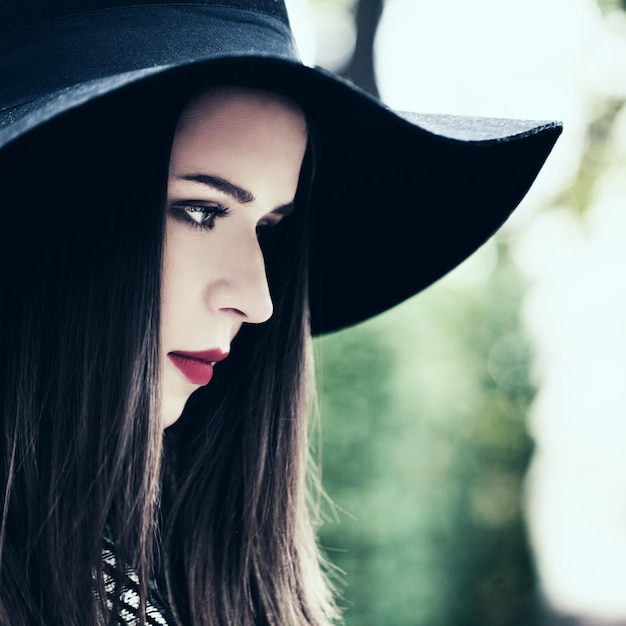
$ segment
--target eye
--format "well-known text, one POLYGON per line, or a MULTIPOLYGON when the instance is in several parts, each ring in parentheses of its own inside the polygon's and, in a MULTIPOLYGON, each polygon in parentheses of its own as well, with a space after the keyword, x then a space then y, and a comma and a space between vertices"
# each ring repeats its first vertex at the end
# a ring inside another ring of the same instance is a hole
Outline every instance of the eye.
POLYGON ((212 229, 215 225, 216 218, 225 217, 230 213, 229 208, 216 204, 186 202, 179 202, 169 206, 169 213, 176 219, 184 222, 195 228, 208 229, 212 229))

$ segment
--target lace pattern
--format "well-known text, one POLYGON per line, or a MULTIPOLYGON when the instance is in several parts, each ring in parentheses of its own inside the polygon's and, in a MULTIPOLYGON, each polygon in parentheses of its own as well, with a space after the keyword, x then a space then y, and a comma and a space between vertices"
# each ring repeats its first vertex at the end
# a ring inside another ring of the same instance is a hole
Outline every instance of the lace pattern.
MULTIPOLYGON (((123 588, 118 618, 120 626, 139 626, 139 580, 137 575, 132 569, 127 568, 124 573, 123 588)), ((116 563, 113 543, 105 537, 103 549, 103 573, 108 607, 112 608, 114 603, 115 577, 118 573, 115 567, 116 563)), ((168 626, 173 623, 169 620, 169 614, 155 586, 151 584, 146 609, 146 626, 168 626)))

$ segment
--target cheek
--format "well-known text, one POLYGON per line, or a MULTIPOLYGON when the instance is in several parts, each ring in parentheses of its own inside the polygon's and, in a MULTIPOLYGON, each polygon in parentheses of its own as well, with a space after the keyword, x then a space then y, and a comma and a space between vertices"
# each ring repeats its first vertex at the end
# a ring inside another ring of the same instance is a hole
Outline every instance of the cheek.
POLYGON ((218 222, 213 230, 207 231, 197 230, 169 218, 166 223, 162 272, 161 303, 162 327, 167 331, 181 333, 191 325, 197 324, 206 317, 208 296, 216 286, 226 282, 229 255, 237 248, 238 243, 233 233, 234 229, 224 221, 218 222))
POLYGON ((209 262, 208 256, 209 252, 207 245, 200 246, 198 242, 194 242, 194 233, 190 231, 191 237, 177 225, 167 224, 166 229, 162 272, 161 305, 162 328, 166 332, 177 326, 185 324, 186 317, 193 312, 192 301, 201 299, 202 289, 207 280, 205 268, 209 262))

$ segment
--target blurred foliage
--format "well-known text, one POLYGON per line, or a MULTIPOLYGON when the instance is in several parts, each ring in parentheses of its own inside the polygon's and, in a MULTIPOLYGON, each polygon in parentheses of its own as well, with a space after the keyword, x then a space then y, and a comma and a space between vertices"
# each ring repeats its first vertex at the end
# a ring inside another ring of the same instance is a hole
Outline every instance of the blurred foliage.
POLYGON ((616 120, 625 105, 623 100, 614 98, 598 102, 595 108, 595 114, 587 125, 585 146, 582 152, 578 169, 576 176, 570 185, 561 192, 554 200, 554 206, 565 206, 578 215, 583 215, 592 202, 596 189, 596 185, 609 165, 614 161, 616 151, 614 145, 615 140, 614 131, 616 120))
POLYGON ((532 449, 523 418, 534 392, 528 380, 529 345, 521 329, 517 313, 524 285, 501 243, 498 262, 490 279, 470 287, 456 285, 452 275, 413 300, 363 325, 316 341, 321 406, 324 485, 338 509, 321 530, 321 541, 333 562, 346 573, 343 598, 348 626, 406 625, 495 626, 522 624, 534 596, 534 580, 520 513, 521 484, 532 449))
MULTIPOLYGON (((322 427, 321 450, 325 487, 335 506, 327 509, 327 521, 320 531, 320 541, 334 564, 345 573, 342 598, 347 626, 526 626, 535 597, 535 581, 521 514, 522 483, 532 449, 524 418, 534 393, 529 381, 530 348, 517 315, 525 287, 503 244, 491 244, 478 256, 496 252, 498 258, 491 275, 469 287, 455 282, 454 273, 420 296, 367 323, 315 341, 322 427)), ((372 41, 379 12, 366 10, 367 1, 337 0, 345 11, 349 7, 358 28, 352 57, 340 72, 359 83, 359 76, 373 77, 371 50, 357 41, 372 41)), ((329 0, 311 0, 314 6, 328 5, 329 0)), ((360 84, 371 92, 376 93, 375 85, 360 84)))
POLYGON ((618 10, 626 10, 626 0, 597 0, 597 3, 601 10, 605 11, 618 10))
MULTIPOLYGON (((319 538, 331 560, 343 571, 342 601, 347 626, 527 626, 538 624, 568 623, 563 616, 548 616, 540 601, 522 514, 523 483, 533 448, 525 420, 535 392, 528 378, 534 355, 519 316, 527 285, 511 260, 505 239, 497 238, 466 263, 474 263, 495 250, 498 258, 490 274, 469 285, 458 279, 463 266, 422 294, 384 314, 356 327, 315 341, 322 430, 320 445, 325 488, 336 507, 329 506, 319 538)), ((587 128, 586 143, 575 178, 552 203, 583 216, 593 197, 597 183, 615 156, 615 127, 625 105, 620 99, 599 101, 587 128)), ((336 4, 356 17, 360 6, 369 0, 308 0, 314 6, 336 4)), ((626 10, 626 0, 596 0, 604 13, 626 10)), ((357 62, 353 57, 344 67, 343 74, 357 62)))

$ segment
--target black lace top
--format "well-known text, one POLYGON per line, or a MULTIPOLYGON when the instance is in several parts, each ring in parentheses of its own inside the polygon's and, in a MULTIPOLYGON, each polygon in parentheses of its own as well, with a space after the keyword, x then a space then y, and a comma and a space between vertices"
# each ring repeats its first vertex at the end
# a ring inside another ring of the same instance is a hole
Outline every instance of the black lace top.
MULTIPOLYGON (((131 569, 126 569, 121 598, 121 608, 119 609, 118 622, 119 626, 137 626, 139 622, 139 580, 137 574, 131 569)), ((171 614, 156 585, 151 585, 146 610, 146 626, 169 626, 173 625, 171 614)), ((103 569, 105 586, 108 607, 113 608, 115 584, 114 579, 116 573, 114 547, 112 542, 105 537, 103 551, 103 569)))

